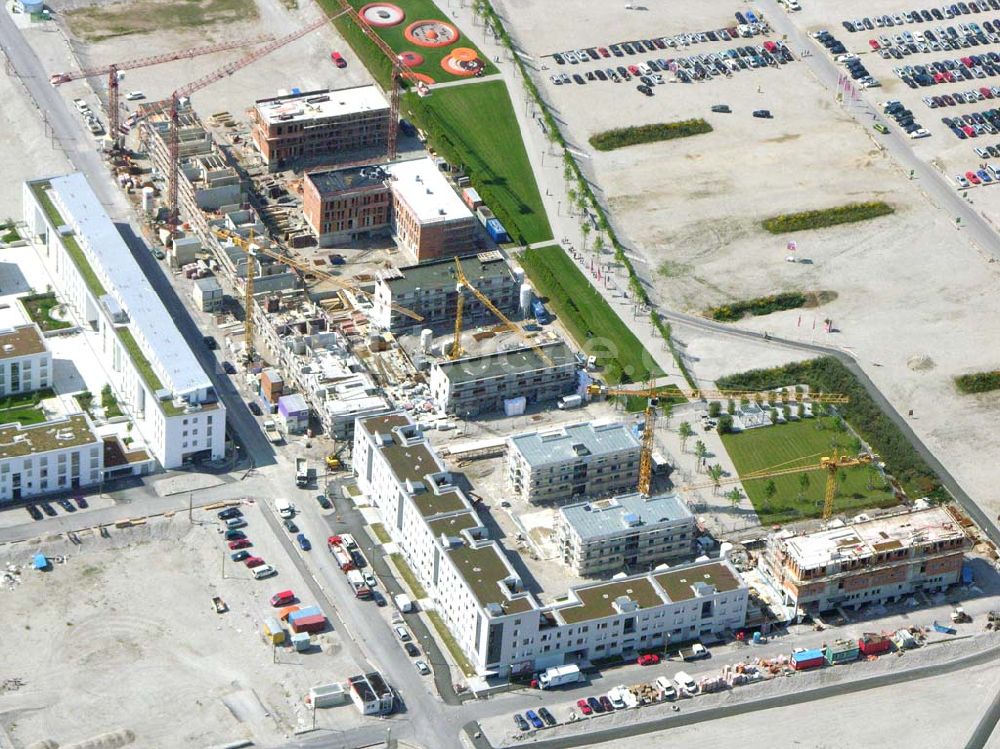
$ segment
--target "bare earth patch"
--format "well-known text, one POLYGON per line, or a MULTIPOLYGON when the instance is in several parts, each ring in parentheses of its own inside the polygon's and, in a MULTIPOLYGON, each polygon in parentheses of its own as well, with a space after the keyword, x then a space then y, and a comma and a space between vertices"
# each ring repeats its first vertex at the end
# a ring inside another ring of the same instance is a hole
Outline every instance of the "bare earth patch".
POLYGON ((132 0, 102 6, 98 5, 69 11, 65 15, 71 31, 77 38, 93 42, 120 36, 156 32, 165 29, 197 28, 224 22, 256 20, 258 12, 253 0, 132 0))

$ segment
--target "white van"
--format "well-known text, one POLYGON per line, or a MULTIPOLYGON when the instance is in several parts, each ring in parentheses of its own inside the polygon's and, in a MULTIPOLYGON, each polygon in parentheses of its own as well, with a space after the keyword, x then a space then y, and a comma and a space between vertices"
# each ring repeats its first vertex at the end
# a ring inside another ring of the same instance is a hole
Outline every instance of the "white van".
POLYGON ((291 518, 295 515, 295 508, 288 499, 281 498, 275 500, 275 507, 280 517, 284 519, 291 518))
POLYGON ((259 580, 273 576, 277 574, 277 570, 269 564, 265 564, 254 568, 252 570, 253 577, 257 580, 259 580))
POLYGON ((697 691, 697 685, 691 676, 685 672, 681 671, 675 675, 674 680, 682 694, 694 695, 697 691))

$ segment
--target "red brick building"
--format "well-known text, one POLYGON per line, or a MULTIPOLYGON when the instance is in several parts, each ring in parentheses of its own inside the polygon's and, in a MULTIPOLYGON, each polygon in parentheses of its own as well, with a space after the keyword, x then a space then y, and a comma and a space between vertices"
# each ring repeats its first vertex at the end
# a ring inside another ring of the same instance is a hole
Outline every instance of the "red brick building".
POLYGON ((303 183, 303 211, 307 222, 318 239, 320 246, 327 246, 389 231, 391 208, 391 193, 386 181, 387 175, 380 167, 362 166, 334 170, 320 171, 306 174, 303 183))

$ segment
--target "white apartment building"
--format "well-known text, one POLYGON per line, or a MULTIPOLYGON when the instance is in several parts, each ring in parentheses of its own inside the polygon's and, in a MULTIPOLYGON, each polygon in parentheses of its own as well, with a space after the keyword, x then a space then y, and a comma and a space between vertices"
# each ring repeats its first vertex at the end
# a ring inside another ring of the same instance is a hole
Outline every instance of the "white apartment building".
POLYGON ((424 604, 437 610, 479 674, 506 676, 584 660, 631 653, 662 646, 669 640, 684 641, 741 627, 746 617, 747 587, 727 560, 698 563, 572 588, 566 596, 544 606, 527 591, 502 546, 493 540, 471 504, 421 432, 406 414, 394 413, 358 419, 354 435, 353 467, 361 490, 378 511, 385 528, 426 589, 430 600, 424 604))
POLYGON ((5 330, 0 330, 0 397, 21 393, 25 393, 50 387, 52 380, 52 357, 41 331, 35 323, 28 323, 5 330))
POLYGON ((627 424, 614 422, 601 424, 581 422, 548 430, 518 434, 507 438, 508 485, 514 493, 531 502, 562 503, 586 496, 598 497, 635 488, 638 482, 641 444, 627 424))
POLYGON ((76 174, 26 182, 23 189, 23 219, 45 262, 60 297, 83 328, 99 335, 95 354, 101 359, 119 403, 126 409, 156 460, 165 468, 176 468, 189 461, 205 458, 216 459, 224 457, 226 413, 209 378, 182 337, 168 312, 82 174, 76 174))
POLYGON ((610 498, 577 503, 561 507, 556 515, 556 536, 564 563, 571 567, 576 575, 597 576, 646 570, 660 563, 692 559, 695 555, 696 521, 688 507, 674 494, 644 497, 636 492, 610 498))
POLYGON ((34 425, 7 424, 0 427, 0 500, 14 500, 97 484, 101 481, 104 464, 104 446, 85 414, 80 413, 34 425))

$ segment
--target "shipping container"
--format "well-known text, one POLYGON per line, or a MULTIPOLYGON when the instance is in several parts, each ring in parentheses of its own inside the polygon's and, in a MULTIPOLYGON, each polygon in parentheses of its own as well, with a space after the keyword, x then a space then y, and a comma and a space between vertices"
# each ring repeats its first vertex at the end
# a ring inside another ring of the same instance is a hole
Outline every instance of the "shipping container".
POLYGON ((810 650, 804 650, 792 654, 792 665, 795 670, 801 670, 819 667, 823 666, 826 662, 823 650, 814 649, 810 650))
POLYGON ((296 633, 306 632, 311 633, 318 633, 324 631, 327 626, 327 620, 325 616, 320 615, 305 617, 297 620, 292 623, 292 630, 296 633))
POLYGON ((275 617, 268 617, 263 624, 263 632, 265 637, 273 644, 280 644, 285 641, 286 633, 281 624, 275 617))
POLYGON ((278 612, 278 619, 282 621, 286 621, 291 614, 300 610, 300 606, 294 605, 293 606, 289 606, 282 609, 278 612))
POLYGON ((892 642, 890 638, 876 633, 864 633, 858 642, 860 652, 865 655, 878 655, 883 654, 891 650, 892 646, 892 642))
POLYGON ((476 209, 476 215, 481 224, 485 227, 488 221, 495 218, 493 213, 487 206, 481 206, 476 209))
POLYGON ((487 232, 493 241, 498 244, 510 242, 510 237, 502 223, 497 218, 493 218, 486 221, 485 226, 487 232))
POLYGON ((310 689, 309 700, 316 708, 324 708, 344 704, 347 699, 347 692, 342 684, 334 683, 335 684, 319 685, 310 689))
POLYGON ((544 305, 541 301, 536 299, 532 303, 532 313, 539 324, 543 325, 549 323, 549 318, 548 313, 544 305))
POLYGON ((323 613, 317 606, 309 606, 307 607, 302 607, 298 610, 289 614, 288 621, 293 622, 304 617, 319 615, 323 613))
POLYGON ((475 188, 469 187, 462 190, 462 199, 469 208, 469 209, 474 211, 482 205, 483 205, 483 201, 475 188))
POLYGON ((827 663, 833 665, 853 662, 857 660, 860 652, 858 644, 856 640, 839 640, 827 645, 824 652, 827 663))
POLYGON ((311 647, 311 635, 307 632, 298 632, 300 633, 293 634, 291 638, 291 642, 295 650, 301 652, 307 650, 311 647))

